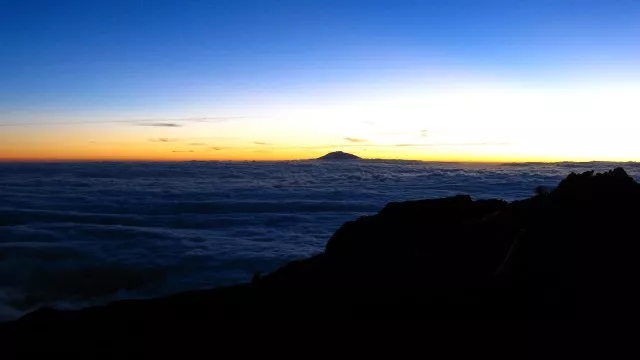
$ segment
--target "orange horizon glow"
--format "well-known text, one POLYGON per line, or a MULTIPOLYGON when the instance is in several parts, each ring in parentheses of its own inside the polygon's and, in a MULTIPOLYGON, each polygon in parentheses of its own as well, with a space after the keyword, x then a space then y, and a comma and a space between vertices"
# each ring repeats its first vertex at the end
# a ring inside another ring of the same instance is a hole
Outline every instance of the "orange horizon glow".
MULTIPOLYGON (((118 162, 169 162, 212 161, 246 162, 251 161, 261 162, 282 161, 296 161, 313 160, 331 151, 314 153, 305 157, 301 156, 296 157, 274 154, 266 154, 245 156, 241 153, 234 156, 207 156, 190 153, 171 156, 95 156, 88 155, 82 156, 57 157, 53 156, 33 157, 0 157, 0 162, 118 162)), ((347 149, 343 151, 359 156, 364 160, 401 160, 431 162, 474 163, 485 163, 489 164, 504 163, 550 163, 573 162, 583 163, 594 162, 640 162, 640 160, 634 159, 579 158, 581 159, 548 158, 528 157, 524 158, 510 157, 490 157, 484 158, 475 156, 464 157, 428 156, 403 156, 405 157, 377 155, 368 156, 365 152, 351 151, 347 149)))
POLYGON ((579 85, 550 88, 530 87, 483 83, 426 90, 416 90, 398 94, 383 93, 355 96, 318 105, 273 102, 261 111, 266 116, 241 118, 222 122, 158 120, 154 122, 124 121, 117 118, 113 121, 43 124, 35 126, 8 125, 0 128, 0 161, 187 161, 191 160, 234 161, 279 161, 313 159, 333 151, 346 151, 368 159, 394 159, 428 161, 493 163, 514 162, 610 161, 615 162, 640 161, 640 150, 636 138, 640 131, 640 109, 636 105, 640 92, 640 86, 619 84, 579 85))

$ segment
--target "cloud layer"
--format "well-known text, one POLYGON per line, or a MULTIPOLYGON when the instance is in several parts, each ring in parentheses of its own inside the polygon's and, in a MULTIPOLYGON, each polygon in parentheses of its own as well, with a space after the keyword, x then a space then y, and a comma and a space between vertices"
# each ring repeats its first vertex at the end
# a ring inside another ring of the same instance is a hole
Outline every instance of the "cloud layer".
MULTIPOLYGON (((249 280, 254 271, 271 271, 291 260, 305 257, 322 251, 328 238, 345 221, 376 212, 388 202, 468 193, 476 197, 498 197, 511 200, 530 196, 536 186, 553 186, 571 171, 612 169, 616 164, 570 164, 467 165, 402 161, 369 161, 338 163, 298 161, 281 163, 221 162, 152 163, 74 163, 24 164, 0 163, 0 308, 0 319, 8 320, 41 306, 76 307, 102 303, 121 298, 149 297, 249 280)), ((624 164, 625 168, 637 179, 640 175, 640 164, 624 164)))

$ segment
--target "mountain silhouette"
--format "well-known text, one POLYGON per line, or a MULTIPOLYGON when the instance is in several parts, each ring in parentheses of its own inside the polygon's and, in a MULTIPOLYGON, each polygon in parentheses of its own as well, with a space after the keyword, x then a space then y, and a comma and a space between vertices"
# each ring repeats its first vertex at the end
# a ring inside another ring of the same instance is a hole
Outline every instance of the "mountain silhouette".
POLYGON ((332 152, 318 158, 317 160, 356 160, 361 159, 361 158, 353 154, 348 153, 340 151, 335 151, 337 152, 332 152))
MULTIPOLYGON (((590 172, 569 175, 553 191, 540 191, 531 198, 509 203, 501 200, 475 200, 465 195, 436 199, 389 203, 379 213, 344 223, 328 241, 325 251, 307 259, 291 262, 272 273, 254 276, 252 283, 210 290, 194 291, 159 299, 118 301, 106 306, 73 311, 42 309, 0 327, 4 354, 35 355, 39 350, 69 352, 129 354, 133 352, 161 357, 170 345, 185 351, 198 348, 262 355, 296 344, 309 351, 332 349, 340 352, 344 345, 375 353, 374 344, 392 341, 393 337, 419 336, 420 349, 433 354, 435 346, 449 343, 447 351, 472 343, 495 344, 506 354, 524 341, 534 326, 544 327, 537 332, 561 331, 558 324, 572 324, 565 321, 628 318, 637 306, 637 280, 640 276, 640 246, 637 223, 640 218, 640 185, 621 168, 601 174, 590 172), (361 337, 369 340, 361 346, 354 342, 361 337), (533 318, 527 330, 518 327, 533 318)), ((568 343, 567 332, 562 331, 562 341, 568 343)), ((478 351, 475 346, 463 346, 473 352, 478 351)))

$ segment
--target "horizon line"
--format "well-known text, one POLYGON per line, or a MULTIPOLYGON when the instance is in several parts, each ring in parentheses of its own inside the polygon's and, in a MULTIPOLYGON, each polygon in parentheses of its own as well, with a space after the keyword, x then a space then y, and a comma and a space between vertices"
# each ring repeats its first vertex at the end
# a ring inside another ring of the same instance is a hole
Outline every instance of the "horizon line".
POLYGON ((105 162, 125 162, 148 163, 173 163, 196 162, 281 162, 304 161, 313 161, 318 160, 327 162, 347 162, 370 161, 409 161, 420 162, 443 163, 463 163, 486 164, 530 164, 534 163, 539 164, 576 163, 639 163, 640 160, 536 160, 524 160, 520 161, 516 160, 463 160, 412 159, 390 158, 366 158, 360 157, 359 159, 339 160, 312 158, 288 159, 275 159, 271 160, 267 159, 179 159, 121 158, 96 159, 76 158, 60 158, 38 159, 26 158, 6 159, 0 158, 0 163, 61 163, 84 162, 88 163, 105 162))

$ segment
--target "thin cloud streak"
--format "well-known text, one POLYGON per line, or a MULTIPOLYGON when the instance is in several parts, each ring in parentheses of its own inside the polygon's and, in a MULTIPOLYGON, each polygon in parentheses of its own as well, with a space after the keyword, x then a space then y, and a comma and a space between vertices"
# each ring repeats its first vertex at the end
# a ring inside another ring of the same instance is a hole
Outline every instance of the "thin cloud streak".
POLYGON ((369 141, 365 139, 355 138, 345 137, 344 139, 350 142, 355 143, 365 143, 369 141))
POLYGON ((165 138, 154 138, 147 141, 151 142, 162 143, 177 142, 178 140, 179 139, 165 138))
MULTIPOLYGON (((139 123, 152 122, 158 123, 167 122, 210 122, 214 123, 223 122, 240 119, 245 119, 248 117, 191 117, 189 118, 175 118, 165 119, 161 118, 141 119, 112 120, 96 121, 72 121, 50 122, 38 122, 12 123, 0 124, 0 127, 10 127, 33 126, 62 125, 86 125, 97 124, 120 123, 130 123, 135 124, 139 123)), ((146 125, 147 126, 154 126, 152 125, 146 125)), ((141 124, 138 125, 145 126, 141 124)))
POLYGON ((134 124, 138 126, 153 127, 181 127, 184 125, 173 123, 141 123, 137 124, 134 124))

